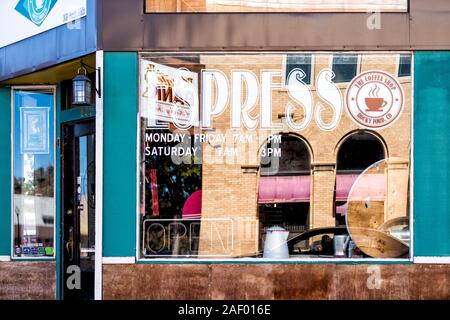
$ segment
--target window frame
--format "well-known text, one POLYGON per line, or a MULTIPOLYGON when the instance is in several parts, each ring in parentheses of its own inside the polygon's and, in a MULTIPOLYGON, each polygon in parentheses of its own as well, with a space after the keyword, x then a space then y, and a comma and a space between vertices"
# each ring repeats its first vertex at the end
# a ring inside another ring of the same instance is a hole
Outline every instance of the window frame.
MULTIPOLYGON (((315 83, 316 79, 315 74, 315 66, 316 58, 314 53, 312 52, 306 51, 308 52, 300 53, 306 55, 310 55, 311 59, 310 66, 311 64, 310 71, 310 83, 306 84, 311 90, 315 90, 315 83)), ((287 83, 286 85, 287 77, 287 60, 289 55, 294 55, 299 53, 286 53, 288 54, 283 54, 282 69, 282 90, 287 90, 287 83)))
MULTIPOLYGON (((329 67, 333 72, 334 58, 335 55, 357 55, 356 69, 356 73, 355 76, 361 73, 362 55, 366 53, 362 52, 344 52, 340 51, 338 52, 332 52, 330 53, 329 62, 329 67)), ((339 89, 346 88, 347 88, 348 85, 352 80, 344 82, 335 82, 333 78, 333 82, 339 89)))
POLYGON ((398 79, 400 83, 410 82, 412 81, 413 67, 413 54, 411 53, 407 53, 410 54, 411 55, 410 74, 409 76, 399 76, 400 68, 401 56, 406 53, 399 53, 397 58, 396 61, 396 66, 395 75, 398 79))
POLYGON ((57 111, 57 85, 36 85, 26 86, 20 85, 20 86, 11 86, 11 167, 11 203, 10 201, 11 209, 11 244, 10 242, 11 251, 10 256, 12 261, 54 261, 57 256, 56 254, 59 247, 58 240, 56 236, 59 228, 57 216, 58 211, 57 206, 57 161, 56 153, 57 151, 56 141, 57 135, 56 115, 57 111), (51 119, 53 127, 53 136, 48 138, 52 139, 54 156, 53 161, 54 168, 53 173, 54 184, 53 209, 53 254, 52 256, 36 257, 31 256, 27 257, 19 257, 15 256, 14 243, 14 158, 15 152, 14 147, 15 141, 14 137, 15 127, 14 121, 15 115, 15 91, 25 91, 32 92, 37 90, 47 90, 53 93, 53 119, 51 119))
MULTIPOLYGON (((285 64, 287 54, 299 54, 310 53, 312 56, 311 62, 313 71, 314 59, 315 55, 330 55, 330 60, 328 66, 332 65, 333 55, 342 53, 351 54, 357 54, 358 58, 356 75, 361 73, 361 66, 362 56, 371 54, 380 55, 390 55, 407 53, 411 55, 411 79, 414 74, 414 51, 400 51, 396 52, 384 51, 351 51, 347 52, 337 51, 299 51, 282 53, 270 50, 266 51, 254 51, 248 52, 227 50, 223 52, 207 51, 175 51, 139 51, 137 57, 138 71, 137 75, 138 93, 138 97, 137 101, 138 105, 136 133, 137 142, 136 159, 136 177, 135 244, 135 257, 129 257, 134 259, 134 263, 141 264, 245 264, 353 264, 353 263, 370 265, 377 264, 414 264, 414 164, 414 82, 411 80, 410 103, 410 133, 411 137, 410 142, 410 158, 409 177, 410 181, 408 190, 410 244, 409 249, 409 254, 407 258, 343 258, 339 259, 331 258, 307 258, 303 257, 286 259, 250 258, 206 258, 198 257, 194 258, 166 257, 157 257, 153 258, 145 257, 141 254, 140 245, 142 240, 140 230, 140 181, 141 163, 140 159, 141 155, 140 151, 141 147, 141 71, 141 60, 150 55, 185 55, 199 54, 213 55, 224 54, 235 55, 253 53, 270 55, 275 54, 283 55, 283 68, 285 64)), ((348 82, 343 83, 335 83, 339 89, 347 87, 348 82)), ((286 73, 284 68, 282 74, 286 73)))

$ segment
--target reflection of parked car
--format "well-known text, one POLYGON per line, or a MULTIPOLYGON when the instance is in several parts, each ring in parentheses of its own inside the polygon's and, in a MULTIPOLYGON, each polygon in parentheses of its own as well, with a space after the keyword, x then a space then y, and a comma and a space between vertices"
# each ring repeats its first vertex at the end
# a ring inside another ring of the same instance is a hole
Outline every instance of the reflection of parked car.
POLYGON ((379 231, 383 231, 387 233, 393 237, 396 238, 401 241, 408 246, 409 246, 410 241, 409 218, 409 217, 404 216, 406 217, 400 217, 392 219, 386 222, 378 228, 379 231))
POLYGON ((289 251, 291 255, 321 255, 334 256, 334 245, 333 245, 335 236, 340 235, 348 235, 347 227, 343 226, 341 227, 335 227, 317 228, 306 231, 288 240, 288 245, 289 251))

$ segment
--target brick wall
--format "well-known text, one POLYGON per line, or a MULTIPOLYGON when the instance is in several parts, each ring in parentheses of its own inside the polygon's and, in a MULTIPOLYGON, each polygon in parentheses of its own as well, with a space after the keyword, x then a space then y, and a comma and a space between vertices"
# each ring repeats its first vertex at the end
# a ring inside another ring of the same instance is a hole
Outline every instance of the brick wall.
POLYGON ((16 261, 12 262, 0 262, 0 300, 52 300, 56 299, 56 266, 55 262, 21 262, 16 261))

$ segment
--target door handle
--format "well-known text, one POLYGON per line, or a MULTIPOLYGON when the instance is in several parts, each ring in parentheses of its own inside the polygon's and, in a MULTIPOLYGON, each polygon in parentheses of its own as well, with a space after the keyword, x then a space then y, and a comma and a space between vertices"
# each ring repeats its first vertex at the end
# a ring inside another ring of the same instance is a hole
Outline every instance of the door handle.
POLYGON ((73 261, 73 227, 70 227, 69 230, 69 239, 66 244, 66 249, 67 253, 69 256, 70 257, 70 261, 73 261))
POLYGON ((71 262, 73 259, 73 245, 72 241, 68 241, 66 244, 66 250, 70 257, 71 262))

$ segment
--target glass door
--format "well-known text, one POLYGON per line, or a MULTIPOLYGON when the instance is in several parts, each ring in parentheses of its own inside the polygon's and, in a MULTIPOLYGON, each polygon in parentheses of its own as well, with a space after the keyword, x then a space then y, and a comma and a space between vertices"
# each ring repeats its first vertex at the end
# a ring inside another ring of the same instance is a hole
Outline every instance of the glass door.
POLYGON ((89 121, 73 124, 63 125, 62 166, 62 189, 63 213, 62 226, 63 234, 62 238, 63 276, 63 299, 94 300, 95 232, 95 121, 89 121))

